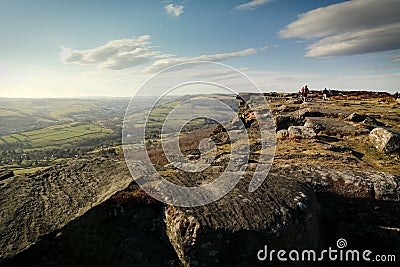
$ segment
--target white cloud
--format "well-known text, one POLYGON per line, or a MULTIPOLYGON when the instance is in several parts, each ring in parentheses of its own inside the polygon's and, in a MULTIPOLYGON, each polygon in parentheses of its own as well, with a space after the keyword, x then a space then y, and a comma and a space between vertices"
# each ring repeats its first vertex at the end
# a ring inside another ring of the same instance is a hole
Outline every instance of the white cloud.
POLYGON ((347 55, 362 54, 383 51, 398 49, 400 48, 400 23, 395 23, 397 24, 385 25, 380 27, 354 32, 350 32, 324 38, 316 43, 309 46, 306 56, 311 57, 319 57, 336 56, 347 55))
POLYGON ((149 72, 154 73, 162 70, 168 67, 178 64, 191 62, 198 61, 212 61, 217 62, 227 60, 231 58, 240 57, 250 55, 256 53, 257 49, 253 48, 249 48, 240 51, 228 53, 215 54, 211 55, 204 55, 193 57, 179 57, 162 59, 155 62, 150 66, 145 69, 145 72, 149 72))
POLYGON ((179 17, 180 15, 184 13, 184 5, 181 5, 169 4, 163 7, 166 11, 168 15, 169 14, 175 17, 179 17))
POLYGON ((277 45, 265 45, 267 46, 260 47, 259 50, 262 51, 268 50, 268 49, 272 48, 276 48, 279 46, 277 45))
POLYGON ((399 62, 400 62, 400 55, 396 55, 392 56, 392 61, 399 62))
POLYGON ((400 49, 399 29, 400 15, 400 1, 396 0, 353 0, 341 3, 315 9, 303 14, 299 15, 298 19, 279 32, 280 36, 284 38, 301 38, 305 39, 316 38, 324 38, 308 47, 307 56, 314 57, 360 54, 397 49, 400 49))
POLYGON ((271 2, 271 0, 253 0, 249 2, 235 7, 235 10, 252 10, 259 6, 261 6, 269 2, 271 2))
POLYGON ((77 50, 62 47, 62 50, 60 56, 61 61, 65 63, 72 63, 82 65, 95 65, 99 68, 114 69, 123 69, 143 64, 149 62, 152 57, 166 57, 169 55, 162 55, 157 51, 152 50, 149 40, 151 38, 148 34, 137 38, 113 40, 108 42, 104 45, 96 47, 92 49, 84 50, 77 50))
POLYGON ((60 58, 61 62, 68 64, 89 65, 93 65, 100 69, 104 69, 121 70, 155 61, 143 71, 152 73, 157 72, 163 69, 177 64, 198 61, 213 61, 215 62, 227 60, 231 58, 247 56, 276 46, 266 46, 259 48, 250 48, 234 52, 205 55, 190 57, 179 57, 169 54, 162 54, 161 52, 154 50, 155 46, 151 46, 149 39, 151 38, 148 34, 137 38, 128 39, 112 40, 105 44, 92 49, 82 50, 77 50, 62 47, 60 58))

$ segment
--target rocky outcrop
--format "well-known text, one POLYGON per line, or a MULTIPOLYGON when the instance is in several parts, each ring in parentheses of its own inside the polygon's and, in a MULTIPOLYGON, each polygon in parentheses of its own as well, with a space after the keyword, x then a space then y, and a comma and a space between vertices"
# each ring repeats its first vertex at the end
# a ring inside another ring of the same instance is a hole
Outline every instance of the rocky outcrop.
MULTIPOLYGON (((293 103, 284 100, 289 96, 274 94, 266 97, 268 101, 276 101, 273 112, 277 126, 278 149, 261 150, 260 132, 255 129, 255 118, 245 105, 251 96, 240 98, 239 116, 228 122, 238 129, 244 122, 250 141, 250 156, 248 162, 239 160, 232 163, 239 168, 247 164, 245 175, 229 193, 217 201, 203 206, 191 208, 157 204, 148 205, 142 193, 125 191, 114 194, 128 185, 132 180, 124 162, 111 158, 85 158, 54 166, 31 175, 10 177, 0 182, 0 263, 33 263, 37 266, 48 265, 106 265, 177 266, 179 261, 185 266, 258 266, 257 252, 267 246, 272 249, 295 249, 326 248, 334 245, 338 237, 345 237, 353 248, 366 248, 375 252, 384 247, 384 253, 400 253, 400 198, 400 177, 386 172, 343 170, 356 168, 360 170, 375 168, 375 153, 396 167, 396 155, 380 155, 369 145, 365 150, 359 148, 368 143, 369 127, 374 127, 383 121, 390 127, 397 129, 398 116, 395 109, 384 115, 387 110, 366 109, 363 115, 354 113, 349 102, 333 105, 333 101, 321 108, 321 102, 293 103), (260 165, 261 154, 268 155, 268 161, 276 151, 275 163, 266 179, 254 193, 248 190, 255 166, 260 165), (283 107, 279 102, 285 101, 283 107)), ((169 181, 186 186, 197 186, 207 184, 225 171, 230 158, 228 154, 237 144, 218 126, 211 137, 217 147, 218 154, 210 167, 201 172, 184 172, 169 164, 159 164, 155 167, 169 181)), ((381 147, 393 148, 391 138, 379 136, 374 129, 374 137, 369 137, 381 147)), ((186 154, 189 160, 198 159, 197 148, 186 154)), ((355 97, 361 101, 364 97, 354 94, 337 96, 344 100, 355 97)), ((137 166, 143 176, 149 175, 144 166, 137 166)))
MULTIPOLYGON (((247 183, 242 181, 237 185, 233 191, 218 201, 205 206, 194 208, 183 208, 167 206, 165 210, 165 220, 168 237, 179 257, 185 266, 206 266, 221 265, 225 266, 241 264, 245 266, 257 264, 256 254, 265 244, 270 248, 294 248, 315 247, 329 237, 330 233, 320 234, 320 202, 325 218, 333 222, 337 220, 358 223, 368 222, 372 224, 385 225, 392 227, 400 227, 398 217, 392 213, 398 214, 400 198, 400 177, 386 173, 370 172, 342 171, 320 166, 289 165, 273 166, 264 184, 252 194, 247 191, 247 183), (381 208, 377 210, 376 205, 366 205, 370 201, 377 203, 381 208), (317 195, 317 202, 313 192, 317 195)), ((357 242, 358 237, 354 237, 353 242, 357 242)))
POLYGON ((400 202, 400 177, 392 174, 381 172, 375 172, 371 171, 367 172, 363 172, 347 170, 338 170, 316 165, 295 165, 284 165, 277 168, 277 172, 281 175, 286 175, 295 179, 306 183, 312 186, 316 192, 328 192, 348 198, 362 198, 373 199, 379 201, 389 201, 400 202))
POLYGON ((60 229, 42 237, 39 241, 26 250, 0 264, 2 266, 32 266, 36 267, 49 266, 139 266, 145 267, 162 266, 179 266, 179 261, 165 233, 161 216, 162 204, 156 201, 146 204, 137 202, 142 198, 135 198, 135 194, 139 193, 137 185, 133 184, 127 189, 119 192, 104 202, 94 207, 84 214, 60 229))
POLYGON ((184 266, 212 266, 216 265, 223 266, 251 266, 257 263, 257 252, 266 245, 276 248, 316 248, 322 243, 319 225, 320 208, 310 187, 286 176, 272 171, 262 186, 252 193, 248 192, 249 172, 230 193, 219 200, 210 204, 194 208, 183 208, 171 206, 167 206, 165 210, 165 219, 167 235, 184 266))
POLYGON ((73 160, 65 164, 59 164, 32 174, 15 176, 0 182, 0 229, 0 261, 13 256, 33 245, 43 236, 61 228, 74 219, 80 216, 93 207, 104 201, 116 192, 125 188, 133 180, 124 161, 103 158, 89 159, 83 159, 73 160))
POLYGON ((369 138, 370 140, 378 150, 385 153, 390 153, 394 152, 400 148, 400 135, 393 132, 387 129, 383 128, 376 128, 371 131, 369 138))

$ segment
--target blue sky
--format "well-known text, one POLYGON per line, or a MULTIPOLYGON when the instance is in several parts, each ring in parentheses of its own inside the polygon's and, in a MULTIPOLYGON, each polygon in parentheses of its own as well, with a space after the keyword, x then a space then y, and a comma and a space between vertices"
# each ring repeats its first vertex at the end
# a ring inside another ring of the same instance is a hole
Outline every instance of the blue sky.
POLYGON ((150 1, 15 1, 0 1, 0 97, 61 97, 84 96, 131 96, 140 84, 154 73, 174 64, 200 60, 218 61, 241 70, 256 82, 259 87, 266 91, 296 91, 306 83, 313 89, 323 88, 381 90, 392 92, 399 91, 400 72, 400 0, 354 0, 350 1, 246 0, 224 1, 220 0, 150 1))

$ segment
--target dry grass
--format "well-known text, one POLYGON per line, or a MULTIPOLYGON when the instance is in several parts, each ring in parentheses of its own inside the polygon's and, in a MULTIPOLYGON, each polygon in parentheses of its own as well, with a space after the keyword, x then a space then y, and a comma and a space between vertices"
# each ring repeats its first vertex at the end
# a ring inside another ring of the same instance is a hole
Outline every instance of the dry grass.
MULTIPOLYGON (((183 133, 180 135, 179 142, 180 148, 183 154, 186 155, 191 154, 195 154, 199 153, 199 149, 198 151, 200 141, 211 136, 216 126, 206 126, 202 128, 188 133, 183 133)), ((166 157, 161 146, 157 145, 158 146, 148 147, 147 150, 148 155, 152 163, 156 165, 163 166, 169 163, 168 159, 166 157)))

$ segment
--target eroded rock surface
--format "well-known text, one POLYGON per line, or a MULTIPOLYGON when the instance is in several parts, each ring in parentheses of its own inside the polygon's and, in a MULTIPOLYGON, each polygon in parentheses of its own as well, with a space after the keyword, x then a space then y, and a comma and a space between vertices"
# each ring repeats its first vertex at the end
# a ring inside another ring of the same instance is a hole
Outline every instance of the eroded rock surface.
POLYGON ((124 161, 102 158, 86 159, 73 160, 66 164, 59 164, 29 175, 19 175, 0 182, 0 235, 0 260, 14 256, 34 244, 43 236, 64 226, 74 219, 80 216, 96 205, 101 203, 118 191, 126 188, 132 179, 124 161))
POLYGON ((248 190, 248 183, 250 179, 250 173, 229 193, 219 200, 210 204, 194 208, 183 208, 171 206, 166 206, 165 213, 166 230, 171 243, 175 249, 184 266, 212 266, 216 265, 229 266, 250 266, 257 263, 257 252, 266 245, 276 248, 316 248, 322 243, 319 224, 320 207, 310 186, 301 183, 287 176, 272 171, 261 187, 251 194, 248 190))
POLYGON ((276 169, 282 175, 286 175, 300 181, 310 184, 314 188, 316 192, 330 192, 348 198, 365 198, 380 201, 391 201, 400 202, 400 177, 389 173, 369 171, 365 172, 348 170, 337 170, 322 166, 316 165, 283 165, 276 169))
MULTIPOLYGON (((372 228, 382 225, 389 227, 400 227, 399 205, 400 197, 400 177, 388 173, 372 172, 341 171, 322 166, 285 165, 273 167, 261 188, 253 193, 248 193, 246 181, 241 181, 235 189, 220 200, 209 205, 195 208, 183 208, 167 206, 165 212, 165 219, 168 236, 178 255, 185 266, 210 266, 218 264, 227 265, 240 262, 243 266, 256 264, 255 253, 265 244, 274 248, 310 248, 327 241, 330 233, 325 233, 323 238, 320 232, 320 202, 324 213, 324 218, 330 221, 337 221, 362 224, 369 223, 372 228), (314 197, 314 192, 318 195, 318 199, 314 197)), ((353 236, 353 243, 360 242, 357 236, 353 236)), ((339 231, 337 224, 333 230, 339 231)))

